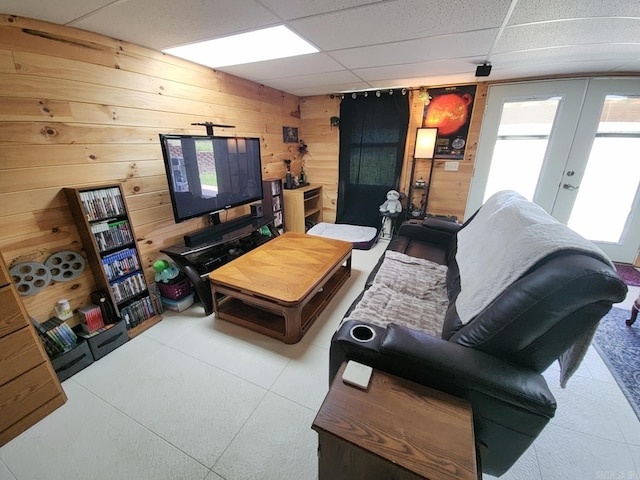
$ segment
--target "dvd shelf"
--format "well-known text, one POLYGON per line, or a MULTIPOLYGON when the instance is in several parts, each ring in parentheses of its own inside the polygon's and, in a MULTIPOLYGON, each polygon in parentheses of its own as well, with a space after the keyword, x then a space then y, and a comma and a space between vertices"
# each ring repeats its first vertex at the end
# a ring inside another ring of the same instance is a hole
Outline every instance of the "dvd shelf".
POLYGON ((154 306, 144 274, 139 252, 124 195, 119 184, 80 188, 65 188, 65 194, 85 249, 88 262, 94 275, 97 286, 108 292, 120 318, 124 320, 131 338, 158 322, 162 318, 154 306))
POLYGON ((123 250, 107 255, 102 258, 103 267, 109 280, 113 281, 121 277, 141 269, 140 261, 139 260, 136 249, 128 248, 123 250))
POLYGON ((273 223, 275 228, 281 233, 283 232, 285 227, 284 222, 282 191, 282 182, 279 178, 275 180, 263 180, 263 210, 265 215, 273 215, 273 223))
POLYGON ((91 230, 101 251, 105 251, 111 249, 133 242, 133 237, 129 223, 127 220, 120 220, 118 221, 101 221, 91 224, 91 230))

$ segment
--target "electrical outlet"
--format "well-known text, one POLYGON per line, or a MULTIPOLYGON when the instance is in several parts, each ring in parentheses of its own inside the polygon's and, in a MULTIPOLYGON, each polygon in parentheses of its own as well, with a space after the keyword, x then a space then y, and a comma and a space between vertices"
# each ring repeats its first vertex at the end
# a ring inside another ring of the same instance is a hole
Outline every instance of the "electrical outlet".
POLYGON ((444 170, 447 171, 458 171, 459 167, 459 162, 455 161, 446 161, 444 165, 444 170))

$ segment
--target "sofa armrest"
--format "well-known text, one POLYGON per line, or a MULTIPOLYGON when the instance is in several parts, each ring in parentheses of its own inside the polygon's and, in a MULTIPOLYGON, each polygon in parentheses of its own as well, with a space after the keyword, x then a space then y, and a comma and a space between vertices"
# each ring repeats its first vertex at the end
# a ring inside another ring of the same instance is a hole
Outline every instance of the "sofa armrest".
POLYGON ((354 320, 344 322, 332 339, 330 357, 330 378, 334 376, 342 361, 352 359, 401 377, 471 401, 478 395, 525 410, 549 419, 555 415, 556 403, 543 376, 531 370, 505 362, 485 353, 398 325, 390 324, 386 329, 370 325, 377 333, 376 338, 370 343, 353 341, 349 332, 354 325, 364 323, 354 320))
POLYGON ((412 240, 433 243, 445 246, 449 245, 452 238, 462 226, 457 223, 435 218, 426 218, 423 220, 409 220, 402 223, 398 231, 398 235, 402 237, 406 237, 412 240))
POLYGON ((330 350, 330 380, 336 374, 341 363, 347 360, 354 360, 397 376, 467 400, 470 404, 473 412, 474 432, 483 472, 499 477, 509 469, 531 444, 554 415, 556 404, 544 378, 535 371, 507 363, 485 353, 396 325, 388 325, 386 329, 355 320, 346 320, 332 338, 330 350), (358 341, 351 337, 351 329, 357 326, 371 328, 377 335, 370 341, 358 341))
POLYGON ((506 402, 551 418, 555 415, 556 403, 543 376, 532 370, 508 363, 482 352, 395 324, 389 324, 379 349, 385 355, 401 358, 406 362, 410 360, 412 368, 427 370, 421 374, 426 381, 436 388, 471 390, 492 396, 506 402))

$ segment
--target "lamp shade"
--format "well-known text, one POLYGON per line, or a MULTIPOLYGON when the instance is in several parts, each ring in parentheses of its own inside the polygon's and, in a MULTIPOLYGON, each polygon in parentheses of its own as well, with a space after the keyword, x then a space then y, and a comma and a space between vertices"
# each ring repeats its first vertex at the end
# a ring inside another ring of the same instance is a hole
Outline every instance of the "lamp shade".
POLYGON ((438 128, 418 128, 417 131, 416 141, 414 153, 414 158, 433 158, 435 150, 436 140, 438 132, 438 128))

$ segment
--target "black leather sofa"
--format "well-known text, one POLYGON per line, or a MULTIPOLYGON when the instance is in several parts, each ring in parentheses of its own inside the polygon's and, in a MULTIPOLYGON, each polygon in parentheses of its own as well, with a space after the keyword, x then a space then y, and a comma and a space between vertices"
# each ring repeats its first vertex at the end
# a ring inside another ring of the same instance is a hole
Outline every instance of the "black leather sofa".
MULTIPOLYGON (((330 350, 330 383, 342 362, 351 359, 468 400, 472 404, 477 448, 482 471, 497 476, 504 474, 531 444, 556 412, 556 401, 541 373, 569 349, 583 340, 587 346, 600 320, 613 305, 625 298, 627 288, 617 275, 611 264, 588 252, 568 248, 553 253, 538 261, 504 290, 470 321, 463 323, 457 311, 458 296, 465 283, 461 276, 456 256, 460 232, 477 220, 477 213, 463 225, 432 218, 404 222, 387 249, 446 265, 446 293, 449 301, 440 337, 390 321, 386 326, 375 325, 366 318, 354 318, 350 315, 372 286, 384 259, 384 254, 367 280, 365 289, 350 308, 332 340, 330 350)), ((492 238, 502 238, 508 243, 514 237, 507 232, 492 232, 492 238)), ((489 223, 486 228, 497 228, 489 223)))

